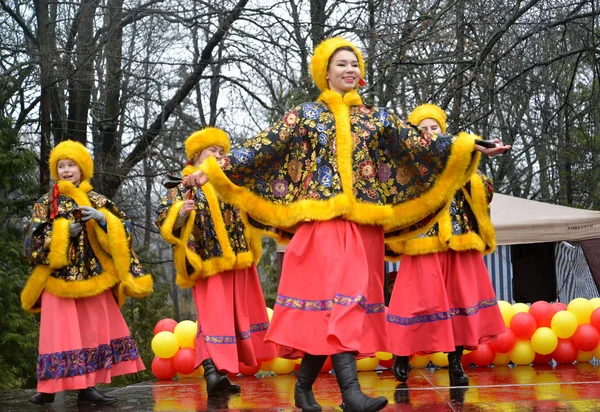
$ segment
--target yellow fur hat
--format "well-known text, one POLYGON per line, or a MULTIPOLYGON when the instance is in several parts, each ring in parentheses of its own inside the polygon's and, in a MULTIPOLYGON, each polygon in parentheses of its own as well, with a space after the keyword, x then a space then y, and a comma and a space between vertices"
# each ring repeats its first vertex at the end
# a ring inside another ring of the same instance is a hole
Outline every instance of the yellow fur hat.
POLYGON ((185 142, 186 155, 188 160, 192 160, 196 154, 209 147, 214 146, 219 146, 223 147, 225 153, 229 152, 230 148, 230 141, 226 132, 220 129, 212 127, 207 127, 190 135, 185 142))
POLYGON ((335 37, 323 41, 315 48, 313 56, 311 60, 310 69, 313 80, 317 86, 322 91, 329 90, 329 85, 326 77, 330 58, 336 50, 347 45, 352 48, 357 57, 362 79, 365 75, 365 72, 363 56, 356 46, 347 40, 341 37, 335 37))
POLYGON ((81 171, 81 181, 89 180, 93 176, 94 168, 94 164, 91 155, 84 145, 78 142, 70 140, 65 140, 54 147, 50 154, 49 165, 52 178, 56 181, 59 181, 57 166, 59 161, 65 159, 69 159, 75 162, 81 171))
POLYGON ((422 120, 429 118, 435 120, 439 125, 442 133, 446 133, 446 123, 447 117, 445 113, 441 108, 436 105, 432 104, 422 104, 414 109, 409 115, 407 121, 417 126, 422 120))

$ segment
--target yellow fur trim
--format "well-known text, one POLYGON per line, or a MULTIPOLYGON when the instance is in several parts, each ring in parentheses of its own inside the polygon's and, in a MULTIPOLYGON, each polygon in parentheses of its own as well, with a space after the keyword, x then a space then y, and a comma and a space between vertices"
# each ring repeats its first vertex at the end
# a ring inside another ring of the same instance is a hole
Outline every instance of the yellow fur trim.
POLYGON ((201 170, 197 167, 192 165, 186 165, 182 172, 182 177, 184 177, 190 175, 199 170, 201 170))
POLYGON ((94 170, 94 166, 93 161, 89 152, 82 143, 70 140, 66 140, 56 145, 50 154, 49 161, 49 167, 52 177, 55 181, 59 180, 58 176, 57 165, 60 160, 67 159, 74 161, 80 169, 82 175, 81 180, 88 180, 92 178, 94 170))
MULTIPOLYGON (((357 201, 352 192, 352 163, 353 139, 351 138, 348 111, 345 101, 337 92, 325 91, 319 99, 328 104, 334 114, 337 132, 336 139, 338 168, 342 183, 343 193, 325 200, 302 200, 286 205, 276 204, 232 183, 223 172, 214 157, 207 159, 198 168, 207 174, 212 184, 226 201, 247 212, 255 219, 262 223, 273 225, 291 231, 300 220, 311 221, 326 221, 340 216, 360 224, 379 224, 384 226, 384 231, 390 232, 417 222, 450 201, 456 191, 465 184, 469 171, 475 169, 480 159, 480 152, 473 153, 477 136, 464 133, 458 135, 444 171, 431 189, 421 196, 396 206, 371 204, 357 201)), ((348 99, 354 101, 356 95, 348 93, 348 99)))
MULTIPOLYGON (((244 236, 246 243, 247 249, 252 253, 253 257, 253 261, 256 265, 259 262, 262 254, 262 246, 261 231, 257 229, 253 229, 249 224, 247 215, 244 211, 240 211, 240 215, 244 226, 244 236)), ((276 240, 281 236, 273 236, 276 240)))
POLYGON ((187 248, 186 244, 187 238, 191 233, 196 214, 195 210, 191 211, 184 225, 180 229, 180 239, 173 232, 175 223, 184 201, 180 201, 174 203, 169 209, 167 216, 160 229, 161 234, 164 240, 174 246, 173 251, 173 260, 176 272, 176 284, 184 288, 186 288, 194 286, 194 282, 190 280, 187 271, 186 263, 187 255, 189 255, 189 262, 195 271, 200 271, 202 264, 200 257, 192 251, 187 248))
POLYGON ((177 202, 172 205, 161 228, 161 234, 166 241, 174 246, 173 257, 176 270, 176 284, 183 288, 188 288, 194 286, 197 280, 212 276, 224 271, 249 267, 260 257, 261 247, 259 237, 251 236, 247 228, 244 233, 249 251, 241 253, 236 256, 231 246, 225 224, 223 220, 218 196, 211 184, 207 183, 202 189, 206 197, 218 241, 224 255, 203 261, 198 254, 187 247, 187 240, 190 236, 194 227, 196 214, 195 209, 191 212, 181 230, 179 239, 173 233, 173 228, 183 202, 177 202), (193 273, 188 273, 186 261, 193 267, 193 273))
POLYGON ((130 274, 131 258, 131 246, 124 225, 120 219, 105 208, 100 208, 99 211, 104 214, 107 223, 108 243, 110 247, 110 254, 116 268, 119 279, 126 295, 138 298, 145 296, 153 291, 153 281, 150 274, 135 278, 130 274))
POLYGON ((320 220, 329 220, 342 215, 351 209, 352 201, 346 194, 341 194, 324 201, 320 200, 305 199, 287 205, 275 204, 270 201, 256 195, 250 191, 231 182, 221 169, 214 158, 209 158, 199 166, 210 178, 211 183, 227 202, 248 212, 257 221, 289 230, 297 224, 301 215, 305 221, 320 220))
POLYGON ((348 46, 352 48, 357 57, 361 75, 364 79, 365 73, 364 60, 362 55, 356 46, 347 40, 341 37, 335 37, 323 41, 316 47, 310 64, 310 69, 313 80, 318 88, 322 91, 330 89, 326 77, 330 59, 336 50, 342 47, 348 46))
POLYGON ((385 224, 384 229, 386 232, 391 231, 399 227, 407 226, 424 218, 434 210, 437 210, 451 200, 456 192, 465 184, 469 176, 468 172, 476 168, 481 156, 479 152, 474 153, 475 141, 479 136, 465 133, 459 133, 456 137, 452 150, 447 162, 445 170, 439 175, 434 186, 421 196, 403 203, 399 205, 393 206, 394 219, 392 219, 392 224, 385 224))
POLYGON ((67 219, 61 217, 54 220, 52 224, 53 230, 50 245, 50 251, 48 256, 49 262, 49 266, 53 269, 60 269, 68 264, 68 258, 67 254, 70 241, 69 226, 71 222, 67 219))
POLYGON ((223 130, 212 127, 207 127, 190 135, 185 142, 186 155, 188 160, 192 160, 196 154, 198 154, 205 149, 212 146, 219 146, 223 148, 225 153, 229 152, 230 148, 230 141, 228 135, 223 130))
MULTIPOLYGON (((89 279, 81 281, 67 281, 49 276, 54 270, 43 265, 39 265, 31 275, 32 285, 40 284, 41 275, 50 270, 41 289, 26 286, 28 302, 32 299, 31 295, 39 291, 36 301, 44 288, 55 296, 71 298, 86 297, 97 295, 118 284, 130 296, 141 297, 151 292, 153 283, 151 275, 147 275, 134 279, 130 273, 130 249, 122 222, 106 209, 100 209, 107 219, 107 234, 99 227, 95 220, 91 219, 85 224, 89 242, 95 255, 104 269, 102 273, 89 279), (106 245, 110 246, 105 249, 106 245)), ((61 193, 71 198, 80 206, 92 206, 87 194, 93 188, 86 180, 78 187, 67 181, 59 181, 58 185, 61 193)))
POLYGON ((45 287, 47 280, 54 271, 53 269, 46 265, 38 265, 33 271, 27 280, 20 297, 22 308, 28 312, 33 313, 40 312, 41 306, 35 306, 45 287))
POLYGON ((439 238, 434 236, 435 237, 430 237, 416 238, 405 241, 393 242, 388 243, 389 248, 396 253, 400 254, 415 255, 419 255, 435 253, 449 249, 445 244, 441 242, 439 238))
POLYGON ((119 282, 118 278, 112 273, 105 270, 101 274, 82 281, 66 281, 62 279, 51 277, 48 278, 44 289, 53 295, 65 298, 77 298, 94 296, 103 292, 119 282))
POLYGON ((432 104, 423 104, 415 108, 408 116, 407 121, 414 125, 418 126, 420 122, 426 119, 432 119, 436 121, 440 127, 441 133, 446 133, 446 125, 447 117, 445 113, 439 106, 432 104))
POLYGON ((450 249, 457 251, 476 250, 482 252, 485 250, 485 245, 482 239, 477 233, 472 232, 459 235, 453 235, 448 244, 450 249))
POLYGON ((486 247, 481 251, 485 254, 493 252, 496 247, 496 239, 495 230, 490 215, 487 189, 482 177, 474 173, 470 181, 471 183, 471 196, 466 195, 467 199, 476 218, 479 228, 480 235, 486 247))

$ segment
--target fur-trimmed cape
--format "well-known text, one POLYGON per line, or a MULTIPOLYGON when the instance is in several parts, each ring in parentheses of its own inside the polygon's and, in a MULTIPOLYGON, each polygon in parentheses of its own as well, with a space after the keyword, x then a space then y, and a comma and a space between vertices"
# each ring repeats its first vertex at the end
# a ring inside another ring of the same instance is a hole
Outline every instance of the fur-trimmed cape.
MULTIPOLYGON (((464 133, 454 136, 426 134, 400 120, 385 108, 365 106, 357 93, 352 91, 343 95, 329 90, 322 93, 318 102, 303 104, 291 110, 280 120, 227 155, 222 169, 213 157, 208 159, 199 167, 209 176, 211 183, 226 201, 246 211, 253 220, 293 233, 297 224, 302 221, 327 220, 338 217, 362 224, 382 226, 387 233, 408 227, 441 211, 443 207, 466 182, 471 172, 478 162, 481 154, 474 151, 476 136, 464 133)), ((415 233, 402 233, 407 238, 415 233)))
MULTIPOLYGON (((190 212, 183 226, 175 229, 175 224, 188 189, 181 185, 169 190, 156 212, 156 223, 164 240, 173 245, 173 258, 176 270, 176 283, 183 288, 192 287, 197 280, 211 276, 227 270, 242 269, 258 263, 262 252, 260 237, 249 228, 246 214, 229 204, 222 202, 210 183, 198 188, 189 189, 195 202, 195 209, 190 212)), ((195 170, 193 166, 187 166, 184 170, 184 176, 195 170)))
POLYGON ((68 181, 59 181, 58 186, 60 193, 57 199, 58 216, 50 220, 50 207, 47 194, 34 205, 34 211, 25 242, 26 258, 33 264, 33 270, 21 294, 21 302, 24 309, 31 312, 40 311, 39 298, 44 289, 57 297, 72 298, 81 298, 97 295, 111 287, 120 306, 125 302, 126 296, 143 297, 153 291, 153 277, 143 270, 131 246, 131 226, 125 215, 119 211, 115 204, 103 196, 92 191, 92 186, 86 180, 77 187, 68 181), (78 206, 91 206, 102 212, 106 219, 106 227, 102 228, 94 219, 87 221, 83 230, 75 237, 69 236, 69 223, 75 221, 74 212, 78 206))
POLYGON ((476 250, 485 254, 490 253, 495 249, 496 245, 494 228, 490 216, 490 204, 493 194, 492 180, 477 170, 471 177, 468 183, 456 193, 455 197, 446 206, 433 226, 425 233, 410 239, 387 242, 386 258, 396 260, 401 254, 420 255, 439 252, 447 250, 461 251, 470 250, 476 250))

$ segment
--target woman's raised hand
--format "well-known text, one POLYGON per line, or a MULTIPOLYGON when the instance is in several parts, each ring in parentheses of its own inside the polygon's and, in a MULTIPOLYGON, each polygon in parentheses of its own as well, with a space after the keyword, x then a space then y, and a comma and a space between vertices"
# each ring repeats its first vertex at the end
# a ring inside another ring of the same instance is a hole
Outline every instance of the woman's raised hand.
POLYGON ((208 177, 203 171, 199 170, 183 178, 183 183, 184 185, 189 187, 194 186, 198 186, 198 187, 202 186, 208 182, 208 177))

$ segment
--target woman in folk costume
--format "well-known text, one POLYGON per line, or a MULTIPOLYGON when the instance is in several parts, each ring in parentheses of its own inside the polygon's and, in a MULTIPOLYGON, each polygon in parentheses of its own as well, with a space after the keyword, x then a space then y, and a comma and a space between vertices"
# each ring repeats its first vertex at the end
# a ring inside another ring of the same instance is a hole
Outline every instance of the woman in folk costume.
MULTIPOLYGON (((491 222, 489 204, 492 200, 493 190, 491 179, 477 170, 448 204, 434 226, 425 233, 412 239, 389 242, 389 249, 402 256, 387 315, 387 331, 390 351, 396 355, 392 370, 399 381, 404 382, 408 379, 409 356, 419 351, 430 352, 449 352, 449 374, 451 386, 468 385, 468 378, 463 371, 461 360, 463 349, 473 350, 481 343, 489 342, 505 331, 505 325, 497 303, 495 293, 481 253, 491 253, 495 247, 495 232, 491 222)), ((432 104, 424 104, 416 108, 408 117, 409 122, 419 126, 425 133, 446 133, 446 115, 442 109, 432 104)))
MULTIPOLYGON (((238 374, 240 361, 249 366, 255 366, 259 360, 273 358, 276 354, 274 345, 263 342, 269 323, 264 299, 256 267, 261 255, 261 239, 251 233, 244 221, 246 216, 237 208, 222 201, 209 183, 201 188, 190 188, 180 185, 170 190, 162 200, 157 212, 156 222, 164 239, 174 246, 173 257, 177 274, 176 281, 181 288, 192 288, 198 315, 198 332, 195 343, 196 357, 196 366, 203 365, 208 395, 224 392, 240 392, 240 387, 231 383, 223 371, 238 374)), ((191 135, 185 142, 186 154, 189 161, 183 172, 183 177, 193 173, 199 164, 209 157, 219 160, 230 148, 229 138, 224 131, 214 128, 207 128, 191 135)))
POLYGON ((321 411, 312 391, 312 386, 326 358, 330 354, 342 396, 344 409, 351 411, 378 411, 388 403, 385 397, 371 398, 362 392, 357 378, 356 355, 368 356, 387 348, 383 289, 384 269, 384 232, 391 232, 419 221, 442 207, 466 180, 471 164, 477 161, 474 136, 442 137, 423 135, 384 108, 364 105, 357 91, 358 84, 364 74, 364 63, 361 52, 351 43, 340 37, 326 40, 316 48, 311 63, 312 78, 322 92, 317 102, 305 103, 293 108, 280 120, 226 156, 222 170, 212 158, 202 163, 200 171, 188 176, 188 184, 201 185, 209 179, 223 197, 246 211, 253 220, 295 233, 286 250, 272 322, 266 339, 279 345, 280 356, 302 359, 294 396, 296 406, 305 411, 321 411))
POLYGON ((79 390, 78 405, 109 404, 116 402, 116 398, 103 395, 93 387, 98 383, 110 383, 112 377, 137 372, 145 369, 136 344, 132 337, 119 308, 125 301, 126 296, 143 297, 152 291, 153 284, 152 277, 142 269, 131 246, 131 223, 112 201, 93 191, 89 180, 93 174, 93 161, 87 149, 80 143, 68 140, 57 145, 51 152, 49 161, 51 176, 56 182, 51 191, 36 202, 25 242, 26 257, 34 267, 21 295, 23 309, 32 312, 41 311, 39 348, 37 363, 38 393, 30 399, 35 404, 53 403, 55 393, 64 390, 79 390))

